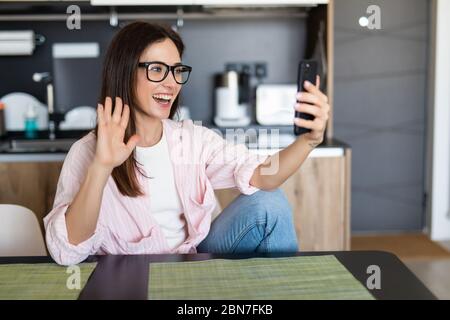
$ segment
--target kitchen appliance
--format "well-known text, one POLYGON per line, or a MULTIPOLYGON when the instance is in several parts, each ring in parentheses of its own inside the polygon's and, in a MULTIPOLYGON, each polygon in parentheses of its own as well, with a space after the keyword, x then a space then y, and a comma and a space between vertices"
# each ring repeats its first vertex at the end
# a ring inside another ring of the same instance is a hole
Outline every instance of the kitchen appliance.
POLYGON ((249 98, 250 94, 250 78, 248 74, 244 72, 238 72, 235 70, 228 70, 221 74, 217 74, 215 77, 215 116, 214 121, 217 126, 224 127, 239 127, 249 125, 251 120, 248 113, 250 104, 249 98))
POLYGON ((290 85, 274 84, 262 84, 257 87, 256 92, 256 119, 259 124, 264 125, 292 125, 294 117, 294 106, 296 102, 297 85, 295 84, 290 85))
POLYGON ((4 136, 6 134, 5 119, 4 114, 4 110, 5 106, 3 102, 0 101, 0 137, 4 136))

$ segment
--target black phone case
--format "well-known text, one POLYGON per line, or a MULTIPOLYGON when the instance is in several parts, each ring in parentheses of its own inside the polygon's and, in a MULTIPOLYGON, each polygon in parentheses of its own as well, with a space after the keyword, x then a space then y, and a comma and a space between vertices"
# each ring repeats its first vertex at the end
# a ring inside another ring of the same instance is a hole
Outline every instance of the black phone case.
MULTIPOLYGON (((302 92, 306 91, 303 86, 305 81, 307 80, 313 84, 317 83, 316 82, 317 70, 317 62, 314 60, 303 60, 299 63, 298 70, 298 79, 297 77, 298 92, 302 92)), ((295 117, 302 118, 308 120, 314 120, 315 116, 301 112, 295 111, 295 117)), ((302 127, 298 127, 298 126, 294 124, 294 135, 300 135, 311 131, 311 129, 307 129, 302 127)))

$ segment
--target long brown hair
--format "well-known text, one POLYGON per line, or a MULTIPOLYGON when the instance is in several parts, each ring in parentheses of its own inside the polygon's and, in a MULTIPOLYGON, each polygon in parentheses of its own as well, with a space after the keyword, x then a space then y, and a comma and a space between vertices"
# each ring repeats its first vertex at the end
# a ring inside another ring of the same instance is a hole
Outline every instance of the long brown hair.
MULTIPOLYGON (((136 97, 136 76, 139 59, 143 51, 151 44, 169 39, 175 44, 181 58, 184 50, 184 45, 180 36, 169 27, 161 24, 142 22, 133 22, 122 28, 114 37, 107 51, 104 62, 102 76, 102 86, 100 100, 103 105, 107 96, 111 97, 114 104, 115 97, 121 97, 124 104, 128 104, 130 108, 130 118, 125 133, 125 141, 127 141, 132 135, 136 133, 136 121, 135 112, 146 113, 138 104, 136 97)), ((132 153, 124 163, 113 169, 112 176, 121 194, 131 197, 135 197, 143 195, 140 185, 137 178, 137 173, 143 174, 137 162, 132 153)), ((169 118, 172 120, 178 109, 178 96, 174 101, 170 111, 169 118)), ((99 127, 95 127, 95 135, 99 127)))

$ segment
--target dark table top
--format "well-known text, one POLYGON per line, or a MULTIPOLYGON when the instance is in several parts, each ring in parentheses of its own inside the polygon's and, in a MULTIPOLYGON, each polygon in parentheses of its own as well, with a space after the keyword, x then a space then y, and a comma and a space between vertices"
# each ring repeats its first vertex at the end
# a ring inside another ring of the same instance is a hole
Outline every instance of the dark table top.
MULTIPOLYGON (((153 262, 172 262, 195 261, 221 258, 226 259, 241 259, 258 257, 271 258, 294 256, 334 255, 353 275, 360 282, 366 287, 366 282, 372 273, 368 271, 368 267, 374 265, 380 267, 381 281, 381 289, 368 289, 376 299, 386 300, 395 299, 437 299, 396 256, 390 253, 379 251, 339 251, 337 252, 301 252, 294 254, 197 254, 175 255, 119 255, 91 256, 85 262, 98 262, 97 266, 80 295, 79 299, 126 299, 147 300, 149 264, 153 262)), ((11 263, 37 263, 54 262, 50 257, 0 257, 0 264, 11 263)))

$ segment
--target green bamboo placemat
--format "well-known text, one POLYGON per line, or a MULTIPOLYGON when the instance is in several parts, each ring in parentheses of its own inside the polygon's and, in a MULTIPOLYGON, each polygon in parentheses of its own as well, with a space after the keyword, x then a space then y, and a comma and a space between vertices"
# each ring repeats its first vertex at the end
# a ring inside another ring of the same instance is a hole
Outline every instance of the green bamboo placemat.
POLYGON ((78 273, 77 270, 72 269, 52 263, 37 263, 35 264, 0 264, 0 300, 4 299, 13 300, 40 300, 55 299, 73 300, 77 299, 81 291, 85 285, 97 263, 83 263, 76 266, 80 268, 78 273), (77 273, 79 277, 80 290, 76 288, 77 284, 77 273), (69 286, 66 285, 69 281, 69 286))
POLYGON ((152 300, 167 299, 212 299, 216 300, 233 299, 362 299, 374 299, 365 287, 332 255, 325 256, 312 256, 277 258, 259 258, 230 260, 220 259, 190 262, 150 263, 149 276, 148 299, 152 300))

